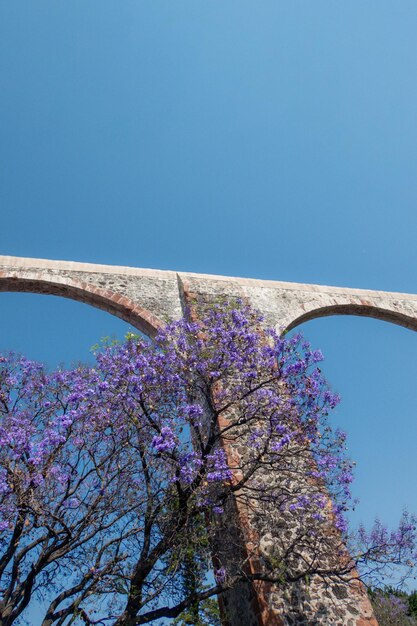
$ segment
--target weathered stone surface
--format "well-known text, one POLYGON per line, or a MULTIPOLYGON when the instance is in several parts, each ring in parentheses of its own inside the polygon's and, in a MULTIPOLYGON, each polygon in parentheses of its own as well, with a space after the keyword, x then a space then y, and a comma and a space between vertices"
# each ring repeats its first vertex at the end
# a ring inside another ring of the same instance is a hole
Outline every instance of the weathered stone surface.
MULTIPOLYGON (((283 330, 292 328, 305 321, 321 316, 347 314, 373 317, 417 330, 417 295, 235 278, 168 271, 0 256, 0 291, 17 291, 50 294, 74 299, 98 307, 127 321, 149 335, 153 335, 162 324, 180 317, 186 304, 192 304, 194 299, 208 304, 235 297, 242 298, 263 313, 267 323, 283 330)), ((308 584, 299 582, 284 590, 271 584, 241 585, 223 598, 223 607, 229 626, 299 626, 303 625, 330 626, 377 626, 370 604, 362 587, 357 581, 350 585, 336 582, 330 586, 315 576, 308 584)), ((238 507, 231 515, 237 516, 240 525, 241 549, 256 555, 256 567, 274 556, 295 530, 278 521, 275 530, 262 524, 262 515, 248 515, 238 507)), ((241 445, 229 453, 244 457, 245 450, 241 445)), ((270 481, 275 478, 269 476, 264 479, 270 481)))
POLYGON ((417 295, 373 291, 250 279, 233 278, 169 271, 143 269, 72 262, 0 256, 0 291, 23 291, 59 295, 82 301, 107 310, 138 325, 142 324, 142 317, 150 316, 149 325, 158 325, 181 316, 184 292, 198 295, 209 302, 234 296, 243 298, 264 313, 268 323, 283 329, 292 328, 307 320, 328 315, 349 314, 374 317, 417 330, 417 295))
POLYGON ((279 329, 290 329, 304 322, 318 317, 347 314, 374 317, 417 330, 417 295, 364 290, 259 280, 207 276, 191 274, 180 274, 180 279, 188 292, 209 300, 230 296, 242 297, 263 313, 268 323, 279 329))
POLYGON ((119 317, 137 327, 147 334, 152 335, 162 324, 181 317, 182 309, 179 294, 177 273, 171 271, 145 270, 133 268, 115 267, 81 263, 24 259, 9 257, 0 257, 0 291, 14 291, 40 293, 63 296, 95 306, 119 317))

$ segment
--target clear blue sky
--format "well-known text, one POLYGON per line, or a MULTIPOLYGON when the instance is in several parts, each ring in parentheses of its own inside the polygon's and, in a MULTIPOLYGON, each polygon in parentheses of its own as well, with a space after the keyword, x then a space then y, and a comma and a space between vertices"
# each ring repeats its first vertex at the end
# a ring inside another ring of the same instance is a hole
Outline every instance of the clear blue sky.
MULTIPOLYGON (((284 1, 209 0, 95 0, 1 0, 0 9, 0 254, 73 260, 410 292, 416 292, 417 245, 417 5, 414 0, 284 1)), ((345 399, 335 418, 350 434, 352 455, 358 462, 356 492, 362 500, 355 517, 369 522, 376 513, 393 523, 405 505, 416 512, 417 436, 417 335, 407 330, 374 320, 342 317, 312 321, 301 328, 327 356, 326 374, 345 399)), ((0 293, 0 347, 18 349, 50 363, 88 359, 88 349, 101 335, 124 334, 127 325, 88 306, 50 297, 0 293)))

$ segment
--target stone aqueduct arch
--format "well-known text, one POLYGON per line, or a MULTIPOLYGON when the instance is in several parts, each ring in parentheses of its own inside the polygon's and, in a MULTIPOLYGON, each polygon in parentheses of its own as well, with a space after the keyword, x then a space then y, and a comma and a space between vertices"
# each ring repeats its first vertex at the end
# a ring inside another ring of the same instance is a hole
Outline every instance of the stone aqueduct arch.
POLYGON ((108 312, 126 321, 151 336, 166 322, 181 317, 184 305, 190 295, 196 295, 208 302, 224 297, 242 297, 263 313, 268 323, 279 329, 291 329, 302 323, 318 317, 334 315, 355 315, 372 317, 417 330, 417 295, 252 279, 247 279, 160 270, 153 270, 93 264, 0 256, 0 292, 25 292, 55 295, 86 303, 108 312))
MULTIPOLYGON (((69 298, 95 306, 123 319, 150 336, 154 335, 158 328, 166 322, 180 318, 185 306, 196 297, 208 304, 224 297, 241 297, 263 313, 268 324, 282 330, 291 329, 304 322, 318 317, 341 314, 361 315, 379 319, 417 330, 417 295, 237 278, 135 268, 0 256, 0 291, 50 294, 69 298)), ((253 597, 246 599, 232 592, 227 600, 229 607, 229 626, 284 626, 313 624, 322 626, 377 626, 364 590, 358 585, 348 589, 341 603, 339 596, 317 588, 315 592, 320 596, 318 603, 311 602, 313 613, 304 621, 292 616, 278 590, 268 585, 259 585, 253 597), (327 602, 330 617, 316 620, 317 606, 326 608, 327 602)))

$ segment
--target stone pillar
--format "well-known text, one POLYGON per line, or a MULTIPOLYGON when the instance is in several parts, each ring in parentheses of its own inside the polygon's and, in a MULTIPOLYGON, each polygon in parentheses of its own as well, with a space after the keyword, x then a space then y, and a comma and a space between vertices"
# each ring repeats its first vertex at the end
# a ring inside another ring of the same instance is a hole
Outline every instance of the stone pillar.
MULTIPOLYGON (((300 520, 297 513, 281 512, 266 499, 261 503, 251 496, 250 490, 243 490, 228 500, 213 545, 213 558, 216 568, 223 565, 231 577, 242 574, 248 578, 222 594, 219 601, 224 626, 378 626, 364 586, 360 583, 354 570, 349 569, 351 562, 338 532, 333 525, 330 504, 326 523, 316 521, 312 518, 300 520), (282 562, 288 563, 288 571, 282 571, 282 562)), ((271 473, 266 470, 258 471, 254 480, 261 482, 267 492, 291 490, 295 493, 316 493, 322 488, 307 478, 313 462, 308 444, 296 444, 292 466, 276 467, 271 473)), ((243 433, 233 441, 222 441, 230 468, 242 466, 248 453, 248 443, 243 433)), ((214 300, 204 297, 184 284, 182 297, 185 306, 197 319, 214 300)), ((230 422, 230 414, 219 417, 220 433, 230 422)), ((255 483, 248 482, 248 486, 253 487, 255 483)))

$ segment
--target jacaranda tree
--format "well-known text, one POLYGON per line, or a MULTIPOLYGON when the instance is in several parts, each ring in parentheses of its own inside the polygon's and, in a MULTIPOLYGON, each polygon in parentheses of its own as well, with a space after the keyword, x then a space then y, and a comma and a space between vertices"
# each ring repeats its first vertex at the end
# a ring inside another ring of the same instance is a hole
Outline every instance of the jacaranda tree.
POLYGON ((187 317, 166 327, 152 342, 131 335, 123 344, 106 346, 97 353, 95 366, 49 372, 41 365, 14 355, 0 356, 0 625, 21 624, 34 602, 42 612, 41 626, 63 625, 77 623, 130 626, 194 614, 196 621, 204 602, 237 584, 252 584, 253 580, 272 580, 283 586, 311 575, 349 577, 359 563, 377 572, 384 565, 412 563, 415 537, 414 519, 405 515, 397 532, 389 534, 379 523, 369 534, 362 530, 354 546, 347 533, 345 513, 349 506, 352 463, 345 457, 345 434, 331 429, 327 416, 339 399, 329 390, 317 364, 323 357, 299 337, 281 338, 273 331, 262 329, 259 314, 241 304, 222 304, 212 308, 197 321, 187 317), (273 511, 264 524, 293 523, 291 538, 260 561, 259 571, 250 573, 232 539, 239 536, 232 510, 258 511, 273 511), (206 576, 214 563, 214 577, 206 576), (350 542, 350 557, 343 547, 350 542), (227 556, 232 545, 234 557, 227 556))

